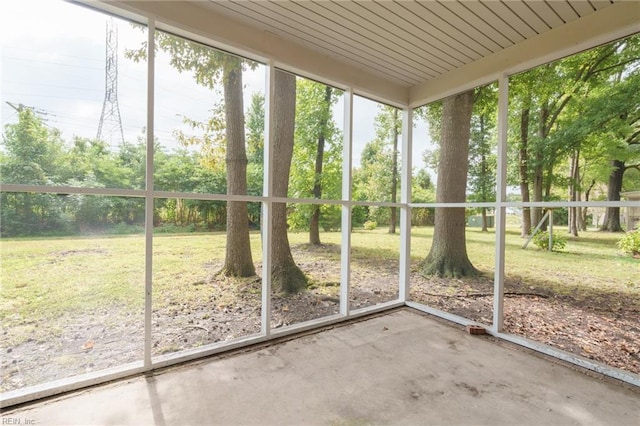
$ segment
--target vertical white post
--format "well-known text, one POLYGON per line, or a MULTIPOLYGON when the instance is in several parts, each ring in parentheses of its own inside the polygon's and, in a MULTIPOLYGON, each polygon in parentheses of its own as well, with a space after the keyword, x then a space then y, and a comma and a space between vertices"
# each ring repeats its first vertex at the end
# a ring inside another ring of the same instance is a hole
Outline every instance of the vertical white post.
POLYGON ((273 163, 273 151, 272 146, 273 140, 274 118, 275 105, 274 92, 274 80, 276 71, 271 61, 267 66, 266 72, 265 93, 265 124, 263 166, 264 171, 263 188, 263 194, 266 198, 262 205, 262 222, 261 226, 262 242, 262 259, 263 263, 262 272, 262 292, 261 331, 263 335, 269 337, 271 332, 271 274, 272 258, 271 254, 272 246, 272 232, 273 228, 272 217, 272 176, 271 167, 273 163))
POLYGON ((553 213, 553 209, 548 209, 549 215, 549 223, 548 244, 548 251, 552 252, 553 248, 553 220, 554 222, 553 213))
POLYGON ((146 191, 145 198, 145 292, 144 323, 144 369, 151 369, 152 327, 152 298, 153 276, 153 233, 154 199, 153 195, 154 187, 153 173, 154 167, 154 77, 155 29, 155 17, 150 17, 148 21, 147 66, 147 117, 145 187, 146 191))
POLYGON ((497 179, 495 222, 496 236, 495 253, 493 321, 492 328, 495 333, 502 331, 503 327, 504 297, 505 253, 506 209, 504 205, 506 201, 506 190, 507 182, 506 178, 507 162, 508 109, 508 87, 509 81, 508 76, 503 74, 499 79, 498 122, 497 179))
POLYGON ((412 138, 413 120, 413 109, 408 107, 403 110, 402 125, 402 159, 401 182, 401 203, 402 203, 400 219, 400 247, 399 300, 403 302, 407 302, 410 296, 410 252, 411 242, 410 238, 411 230, 411 207, 407 204, 411 202, 412 138))
POLYGON ((343 93, 344 104, 343 145, 342 201, 345 202, 342 206, 342 213, 341 228, 342 232, 341 253, 341 275, 340 298, 340 313, 345 316, 349 315, 350 307, 349 297, 350 281, 351 241, 351 235, 352 219, 351 215, 352 181, 352 151, 353 111, 353 90, 350 88, 343 93))

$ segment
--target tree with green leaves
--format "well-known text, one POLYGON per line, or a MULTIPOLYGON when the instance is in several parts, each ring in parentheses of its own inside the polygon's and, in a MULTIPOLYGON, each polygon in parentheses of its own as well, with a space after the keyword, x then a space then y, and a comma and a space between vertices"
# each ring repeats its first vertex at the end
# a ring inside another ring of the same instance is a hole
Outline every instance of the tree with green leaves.
MULTIPOLYGON (((302 78, 297 80, 296 91, 296 112, 295 141, 291 171, 289 194, 294 197, 322 199, 323 197, 340 198, 341 188, 341 166, 342 142, 341 133, 332 118, 332 108, 339 99, 340 91, 324 84, 302 78)), ((295 228, 309 228, 309 244, 320 245, 320 229, 323 214, 331 214, 335 217, 339 215, 339 209, 335 206, 322 206, 318 204, 298 205, 289 218, 289 223, 295 228)))
MULTIPOLYGON (((246 155, 242 73, 244 67, 253 67, 253 63, 195 42, 163 32, 156 31, 156 46, 171 55, 170 64, 180 72, 191 72, 197 84, 214 91, 220 82, 223 87, 224 133, 227 195, 247 195, 247 166, 248 160, 246 155)), ((247 277, 255 275, 255 269, 252 258, 249 234, 248 205, 243 201, 227 201, 227 239, 225 261, 222 271, 227 276, 247 277)), ((138 60, 146 58, 146 45, 139 50, 126 52, 128 57, 138 60)), ((206 150, 221 148, 220 146, 207 145, 202 148, 206 150)), ((217 121, 217 115, 214 111, 213 124, 217 121)), ((214 138, 213 141, 220 142, 220 138, 214 138)))
MULTIPOLYGON (((376 137, 364 146, 361 156, 360 167, 354 171, 354 194, 357 199, 366 200, 396 202, 399 188, 399 178, 400 168, 398 164, 399 151, 398 146, 398 139, 401 133, 401 120, 398 109, 387 105, 380 105, 375 120, 376 137)), ((385 209, 387 208, 369 207, 368 212, 368 219, 380 223, 389 223, 389 233, 395 233, 397 218, 396 208, 385 209)))
MULTIPOLYGON (((481 87, 476 90, 476 98, 472 115, 469 146, 469 163, 468 178, 469 202, 488 202, 495 201, 497 159, 496 152, 497 96, 497 88, 494 84, 481 87)), ((488 227, 487 208, 483 206, 480 210, 482 218, 482 231, 486 232, 488 227)))
MULTIPOLYGON (((60 177, 63 163, 64 146, 58 130, 47 127, 43 121, 32 109, 24 107, 18 111, 18 123, 6 125, 2 138, 4 151, 0 157, 0 178, 3 183, 42 185, 64 184, 60 177)), ((62 215, 62 199, 55 194, 25 193, 9 193, 3 191, 0 195, 1 214, 0 227, 0 235, 5 236, 34 235, 45 232, 58 232, 66 227, 62 215)))
MULTIPOLYGON (((587 104, 592 102, 592 95, 609 86, 614 86, 615 75, 636 66, 639 57, 637 36, 596 48, 534 69, 511 78, 511 122, 519 128, 516 146, 519 151, 519 178, 522 201, 527 202, 532 192, 532 201, 548 200, 555 196, 551 192, 566 182, 570 192, 568 199, 578 201, 577 190, 591 191, 594 182, 582 186, 579 167, 581 153, 592 151, 587 145, 595 140, 591 135, 599 133, 602 127, 604 111, 598 111, 599 118, 588 121, 582 119, 587 104), (564 164, 572 162, 569 173, 565 172, 564 164), (571 122, 581 123, 581 129, 571 122)), ((622 180, 620 172, 624 170, 614 159, 610 167, 611 173, 608 199, 612 201, 619 200, 619 189, 617 183, 622 180)), ((538 223, 541 217, 540 208, 533 208, 531 217, 523 216, 523 235, 529 234, 531 225, 538 223)), ((571 212, 574 234, 577 234, 577 209, 571 212)))

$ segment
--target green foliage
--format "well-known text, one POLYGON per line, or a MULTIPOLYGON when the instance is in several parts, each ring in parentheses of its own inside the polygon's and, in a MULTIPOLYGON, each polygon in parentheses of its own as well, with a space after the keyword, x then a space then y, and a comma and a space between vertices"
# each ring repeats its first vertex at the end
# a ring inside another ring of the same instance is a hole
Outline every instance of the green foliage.
MULTIPOLYGON (((290 230, 301 231, 305 231, 309 229, 309 224, 313 209, 315 205, 311 204, 295 204, 289 211, 287 217, 287 223, 290 230)), ((341 225, 341 207, 338 205, 320 205, 320 229, 327 231, 335 231, 340 229, 341 225)))
MULTIPOLYGON (((538 231, 534 236, 532 240, 535 245, 542 250, 549 250, 549 233, 546 231, 538 231)), ((552 251, 559 251, 565 248, 567 243, 567 239, 564 235, 554 232, 553 234, 552 247, 552 251)))
POLYGON ((631 254, 632 256, 636 257, 640 256, 640 228, 632 231, 627 232, 617 243, 618 247, 625 253, 631 254))
POLYGON ((169 224, 170 225, 165 225, 158 227, 154 229, 154 233, 161 234, 170 234, 191 233, 196 232, 197 228, 194 224, 190 224, 185 226, 181 226, 169 224))
MULTIPOLYGON (((311 80, 300 78, 296 79, 296 105, 294 143, 288 190, 290 197, 301 198, 341 199, 342 186, 342 133, 332 118, 332 108, 343 93, 339 90, 311 80)), ((295 204, 288 213, 288 224, 293 229, 308 230, 313 208, 311 205, 295 204)), ((322 205, 320 209, 319 226, 325 229, 336 229, 340 228, 339 207, 322 205)))
MULTIPOLYGON (((398 147, 398 139, 401 135, 401 119, 397 108, 380 104, 375 121, 376 133, 376 138, 366 144, 362 151, 360 167, 354 170, 354 199, 368 201, 394 201, 394 194, 396 202, 400 188, 399 179, 401 171, 400 164, 400 155, 398 147), (394 158, 396 166, 394 170, 394 158)), ((369 218, 380 223, 389 223, 389 209, 375 209, 369 208, 369 218)))
MULTIPOLYGON (((144 226, 136 224, 134 225, 121 222, 114 225, 108 232, 108 234, 113 235, 135 235, 144 233, 144 226)), ((154 229, 154 234, 156 231, 154 229)))
POLYGON ((612 170, 611 161, 615 159, 624 163, 625 171, 632 170, 640 160, 637 148, 640 138, 638 114, 640 99, 637 94, 640 89, 640 36, 636 35, 510 77, 508 180, 512 185, 530 184, 531 201, 545 201, 554 196, 567 200, 567 187, 578 189, 576 198, 586 198, 586 191, 607 185, 612 170), (575 164, 571 171, 569 163, 575 164))
POLYGON ((486 202, 495 201, 497 158, 496 152, 497 146, 497 86, 495 83, 477 89, 471 121, 469 150, 468 189, 468 200, 472 202, 486 202))
POLYGON ((365 222, 364 222, 363 226, 365 230, 372 230, 376 229, 378 225, 376 221, 373 221, 369 220, 365 222))
POLYGON ((249 164, 259 165, 262 171, 264 152, 264 145, 265 111, 264 107, 265 99, 263 93, 253 93, 251 100, 251 104, 247 113, 246 122, 246 129, 247 153, 249 164))

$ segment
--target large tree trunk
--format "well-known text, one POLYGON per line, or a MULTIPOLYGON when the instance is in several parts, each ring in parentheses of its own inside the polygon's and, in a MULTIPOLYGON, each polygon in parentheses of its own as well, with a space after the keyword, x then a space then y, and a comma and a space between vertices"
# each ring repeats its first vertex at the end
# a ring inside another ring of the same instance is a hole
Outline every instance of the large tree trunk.
MULTIPOLYGON (((524 108, 521 113, 520 126, 520 138, 519 161, 519 177, 522 202, 526 203, 530 201, 529 177, 528 162, 528 133, 530 109, 528 108, 524 108)), ((528 236, 531 231, 531 209, 528 207, 523 207, 522 214, 522 226, 521 235, 523 238, 528 236)))
MULTIPOLYGON (((319 132, 315 163, 315 171, 313 193, 314 198, 320 199, 322 195, 322 185, 321 187, 324 156, 325 138, 325 134, 327 130, 327 125, 329 118, 329 110, 331 106, 332 87, 326 86, 324 99, 326 111, 323 111, 323 117, 319 124, 319 132)), ((315 203, 312 207, 312 213, 310 221, 310 244, 317 245, 321 244, 319 229, 320 213, 321 206, 315 203)))
MULTIPOLYGON (((243 88, 242 83, 242 67, 240 59, 229 59, 224 68, 223 84, 224 90, 227 145, 226 157, 227 195, 246 195, 247 191, 246 171, 248 162, 246 154, 244 132, 243 88)), ((248 220, 248 210, 246 202, 230 201, 227 204, 227 238, 225 262, 223 273, 227 276, 246 277, 256 275, 251 252, 248 220)))
MULTIPOLYGON (((274 89, 275 108, 274 117, 274 139, 272 147, 274 152, 272 168, 273 172, 273 197, 286 197, 288 192, 289 176, 293 151, 296 97, 296 80, 294 75, 283 71, 276 70, 274 78, 275 82, 274 89)), ((298 292, 306 288, 307 278, 295 263, 291 253, 287 229, 287 207, 285 203, 273 203, 272 263, 272 289, 277 292, 289 294, 298 292)))
MULTIPOLYGON (((471 90, 460 94, 449 97, 443 100, 442 124, 442 137, 439 157, 436 202, 464 202, 467 182, 470 123, 475 91, 471 90)), ((471 263, 467 254, 465 236, 465 208, 436 208, 434 236, 430 251, 423 263, 421 269, 424 275, 435 275, 443 277, 450 277, 473 276, 479 273, 471 263)))
MULTIPOLYGON (((607 201, 620 201, 620 193, 622 189, 623 178, 625 170, 625 163, 619 160, 612 160, 611 162, 612 170, 609 176, 609 181, 607 195, 607 201)), ((620 222, 620 207, 607 207, 605 214, 604 222, 600 230, 612 232, 624 232, 620 222)))
MULTIPOLYGON (((398 116, 398 109, 394 109, 394 114, 392 136, 393 140, 392 163, 392 171, 391 194, 391 202, 394 203, 397 201, 397 191, 398 169, 398 128, 397 124, 398 116)), ((397 207, 391 207, 389 228, 388 232, 391 234, 395 234, 396 230, 397 214, 397 207)))

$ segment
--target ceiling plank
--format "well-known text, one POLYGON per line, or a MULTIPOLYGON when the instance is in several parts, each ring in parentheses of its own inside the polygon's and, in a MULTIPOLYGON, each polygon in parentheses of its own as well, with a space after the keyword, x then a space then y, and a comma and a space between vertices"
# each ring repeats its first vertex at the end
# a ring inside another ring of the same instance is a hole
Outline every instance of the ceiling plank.
POLYGON ((446 22, 449 27, 454 29, 459 34, 457 38, 467 44, 483 56, 495 51, 500 50, 500 48, 496 43, 489 39, 452 12, 441 3, 437 2, 422 2, 421 5, 444 22, 446 22))
POLYGON ((387 40, 380 35, 372 32, 350 20, 343 14, 339 13, 339 9, 331 8, 327 9, 324 2, 303 2, 298 3, 303 7, 322 15, 328 20, 332 21, 333 25, 349 29, 349 32, 353 38, 360 41, 364 45, 371 46, 371 48, 380 51, 385 56, 393 58, 401 63, 413 63, 423 72, 432 76, 440 74, 443 69, 434 67, 426 60, 416 58, 412 51, 403 46, 403 49, 389 49, 383 44, 387 40))
POLYGON ((455 67, 451 64, 421 48, 419 42, 406 35, 404 31, 394 26, 388 21, 380 17, 365 7, 369 3, 349 2, 339 2, 325 3, 331 5, 331 8, 362 28, 366 29, 367 33, 372 35, 374 33, 369 29, 374 28, 376 36, 380 36, 380 41, 381 45, 389 49, 403 52, 414 57, 419 62, 426 66, 432 66, 440 67, 442 73, 455 67))
POLYGON ((338 14, 334 9, 327 9, 312 2, 279 2, 278 4, 291 10, 300 10, 300 13, 310 12, 323 15, 325 19, 323 22, 333 31, 337 34, 341 34, 340 40, 344 37, 348 37, 354 40, 361 45, 366 46, 372 50, 379 52, 379 60, 384 61, 386 57, 387 59, 391 58, 395 61, 425 68, 425 73, 432 76, 441 73, 445 68, 434 65, 427 61, 420 61, 406 50, 400 52, 393 49, 388 49, 381 51, 380 41, 385 38, 370 34, 362 28, 355 28, 352 22, 346 19, 344 15, 338 14))
POLYGON ((537 34, 543 33, 551 28, 553 28, 527 5, 533 2, 526 3, 521 1, 510 1, 505 4, 513 11, 513 12, 519 16, 519 18, 525 22, 534 29, 537 34))
POLYGON ((552 1, 547 4, 555 11, 555 13, 565 22, 569 22, 575 19, 579 18, 579 16, 570 5, 566 0, 564 1, 552 1))
POLYGON ((504 35, 510 42, 512 44, 517 43, 525 38, 510 25, 502 19, 494 12, 494 8, 487 6, 484 2, 480 2, 476 0, 463 0, 461 3, 490 25, 497 31, 504 35))
MULTIPOLYGON (((335 32, 319 25, 297 20, 295 16, 286 13, 282 15, 276 12, 262 8, 263 3, 237 2, 239 3, 223 2, 215 5, 240 14, 253 22, 252 14, 259 14, 265 27, 275 33, 284 36, 292 36, 318 50, 326 49, 335 55, 357 63, 364 67, 374 69, 390 78, 396 76, 408 84, 413 84, 417 81, 421 81, 427 76, 420 64, 412 62, 405 57, 389 52, 390 56, 405 66, 397 67, 387 67, 389 56, 364 44, 351 40, 346 37, 341 37, 342 43, 335 38, 335 32), (249 12, 245 12, 248 6, 254 7, 249 12), (416 69, 419 73, 414 72, 416 69)), ((432 75, 438 75, 435 71, 432 75)))
POLYGON ((381 2, 385 7, 389 7, 389 4, 393 4, 396 12, 405 19, 413 24, 417 28, 421 28, 428 36, 432 38, 432 42, 446 51, 450 51, 453 57, 460 61, 460 65, 476 59, 479 57, 477 53, 454 38, 448 33, 440 29, 434 25, 428 20, 420 16, 413 9, 417 6, 411 2, 401 1, 399 2, 395 1, 393 2, 381 2))
MULTIPOLYGON (((593 7, 597 10, 607 7, 611 5, 612 1, 608 0, 589 0, 589 1, 593 7)), ((636 0, 631 0, 632 2, 636 2, 636 0)))
POLYGON ((544 1, 530 1, 525 4, 532 9, 550 28, 554 28, 563 24, 564 23, 552 8, 544 1))
POLYGON ((580 17, 586 16, 594 12, 594 8, 591 5, 588 0, 568 0, 568 2, 574 9, 580 17))
MULTIPOLYGON (((451 41, 453 47, 466 53, 472 60, 476 60, 482 57, 481 51, 487 51, 475 43, 465 43, 468 38, 462 31, 460 31, 425 7, 422 3, 410 1, 405 2, 399 2, 399 4, 436 29, 439 33, 447 35, 451 41)), ((465 63, 469 62, 468 59, 465 63)))
POLYGON ((465 6, 463 2, 455 1, 457 2, 451 1, 443 3, 450 11, 475 28, 479 32, 489 39, 494 43, 502 48, 509 46, 513 43, 506 37, 483 19, 476 14, 470 9, 465 6))
POLYGON ((511 9, 505 5, 504 1, 492 1, 490 2, 485 2, 490 9, 499 16, 524 38, 534 37, 537 33, 532 27, 511 9))
POLYGON ((419 26, 414 24, 415 15, 411 14, 397 3, 389 1, 372 1, 366 3, 366 7, 374 14, 385 19, 399 31, 401 30, 413 40, 414 45, 421 46, 425 46, 427 50, 438 56, 442 57, 446 61, 447 65, 446 69, 459 66, 466 62, 460 58, 459 54, 453 53, 451 48, 435 37, 433 33, 428 33, 419 26))
POLYGON ((483 32, 480 27, 486 27, 485 23, 475 15, 458 3, 453 1, 436 3, 432 5, 432 10, 440 16, 463 29, 465 34, 476 41, 489 51, 494 52, 504 47, 501 44, 486 34, 487 28, 483 32))

